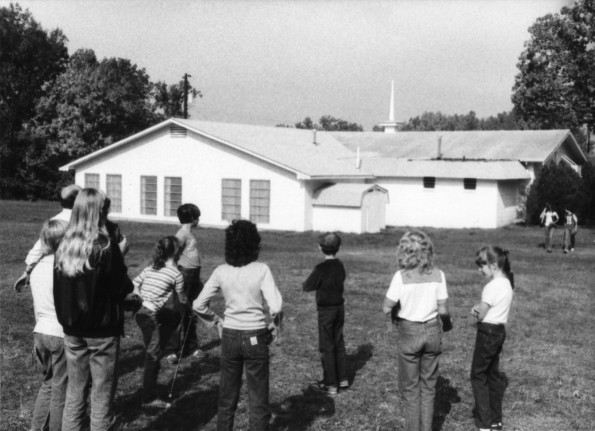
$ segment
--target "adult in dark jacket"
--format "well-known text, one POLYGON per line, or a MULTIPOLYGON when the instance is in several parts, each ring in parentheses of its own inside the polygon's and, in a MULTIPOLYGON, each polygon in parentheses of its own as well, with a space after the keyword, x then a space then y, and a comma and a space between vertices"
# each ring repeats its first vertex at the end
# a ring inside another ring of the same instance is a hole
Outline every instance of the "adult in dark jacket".
POLYGON ((89 188, 82 190, 77 197, 65 235, 56 253, 56 265, 54 269, 54 300, 58 319, 64 330, 64 339, 69 379, 64 410, 62 431, 82 430, 87 410, 88 393, 90 388, 91 414, 90 421, 91 431, 113 430, 115 426, 115 417, 113 405, 117 382, 117 365, 124 320, 123 299, 133 290, 119 245, 111 240, 105 227, 104 205, 106 197, 100 190, 89 188))

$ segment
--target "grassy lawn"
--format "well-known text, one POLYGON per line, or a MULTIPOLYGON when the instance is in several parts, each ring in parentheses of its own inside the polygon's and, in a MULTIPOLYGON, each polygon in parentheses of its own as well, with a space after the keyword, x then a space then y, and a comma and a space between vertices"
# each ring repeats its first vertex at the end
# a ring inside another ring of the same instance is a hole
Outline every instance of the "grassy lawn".
MULTIPOLYGON (((579 229, 576 252, 564 255, 560 249, 561 229, 555 233, 556 249, 550 255, 544 251, 542 229, 513 226, 495 230, 465 230, 427 229, 437 249, 436 263, 446 274, 455 329, 444 336, 435 412, 435 430, 460 431, 473 429, 472 411, 473 397, 468 379, 475 333, 469 310, 479 298, 484 281, 474 266, 474 253, 481 245, 492 243, 509 249, 517 287, 501 364, 508 382, 504 402, 504 423, 507 430, 526 431, 553 430, 595 430, 595 358, 593 346, 594 323, 595 229, 579 229)), ((282 340, 271 348, 271 403, 274 414, 272 430, 403 430, 402 403, 397 392, 396 346, 397 337, 379 309, 395 269, 395 245, 405 229, 394 228, 379 234, 343 235, 343 246, 339 254, 347 269, 345 335, 352 388, 333 399, 308 393, 306 387, 321 376, 317 345, 316 312, 313 295, 301 292, 301 284, 319 258, 314 233, 263 232, 261 260, 269 264, 284 298, 286 318, 282 340)), ((34 400, 41 379, 32 357, 34 317, 30 292, 14 293, 11 285, 24 269, 24 259, 45 219, 60 211, 57 203, 0 201, 1 359, 1 430, 29 430, 34 400)), ((186 358, 182 363, 174 390, 173 405, 169 410, 146 412, 139 408, 143 351, 141 335, 133 319, 127 312, 126 335, 123 339, 116 407, 122 430, 189 430, 208 429, 216 422, 219 344, 216 334, 201 327, 201 339, 211 356, 202 362, 186 358)), ((120 222, 122 232, 127 235, 132 246, 126 260, 132 277, 149 263, 152 245, 161 236, 174 233, 177 226, 120 222)), ((223 230, 202 228, 197 233, 204 255, 203 279, 223 260, 223 230)), ((244 391, 236 416, 236 430, 248 430, 247 399, 244 391)), ((168 393, 175 368, 163 362, 160 380, 164 396, 168 393)))

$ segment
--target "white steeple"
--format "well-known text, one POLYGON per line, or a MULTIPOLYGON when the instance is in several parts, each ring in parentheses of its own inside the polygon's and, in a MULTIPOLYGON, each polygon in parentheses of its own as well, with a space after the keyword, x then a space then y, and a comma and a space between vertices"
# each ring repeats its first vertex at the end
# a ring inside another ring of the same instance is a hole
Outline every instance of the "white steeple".
POLYGON ((398 123, 395 121, 394 108, 394 81, 391 81, 391 94, 390 99, 389 116, 389 120, 385 122, 380 123, 380 126, 384 128, 384 133, 394 133, 397 131, 397 127, 398 123))

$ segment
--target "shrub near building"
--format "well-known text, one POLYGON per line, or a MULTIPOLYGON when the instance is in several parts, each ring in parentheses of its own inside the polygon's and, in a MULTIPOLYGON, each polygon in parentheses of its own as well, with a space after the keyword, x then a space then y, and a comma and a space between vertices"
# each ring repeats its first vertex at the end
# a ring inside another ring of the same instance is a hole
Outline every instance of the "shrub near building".
POLYGON ((528 224, 540 224, 540 213, 548 202, 559 215, 564 214, 564 209, 571 209, 577 216, 581 225, 593 217, 594 180, 595 178, 593 166, 589 163, 584 165, 582 171, 582 178, 574 170, 564 163, 556 164, 551 163, 543 167, 537 178, 530 187, 526 205, 526 220, 528 224))

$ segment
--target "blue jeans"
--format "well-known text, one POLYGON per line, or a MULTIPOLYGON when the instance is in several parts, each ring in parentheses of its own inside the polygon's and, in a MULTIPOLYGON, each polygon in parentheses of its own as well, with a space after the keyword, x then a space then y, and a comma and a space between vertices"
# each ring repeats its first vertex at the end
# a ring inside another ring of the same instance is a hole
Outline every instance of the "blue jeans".
POLYGON ((157 397, 157 378, 160 366, 160 360, 164 354, 167 343, 172 333, 180 322, 180 314, 172 309, 163 308, 155 312, 143 306, 135 316, 136 321, 143 335, 143 339, 146 349, 144 365, 142 403, 149 403, 157 397))
POLYGON ((346 353, 343 335, 344 317, 344 305, 339 306, 323 307, 318 308, 319 349, 321 354, 321 360, 323 372, 324 385, 338 387, 339 382, 347 380, 346 361, 346 353))
POLYGON ((553 223, 545 227, 545 247, 547 251, 552 251, 553 235, 555 228, 555 224, 553 223))
POLYGON ((269 348, 267 344, 261 341, 259 336, 266 333, 266 329, 245 331, 223 328, 221 347, 220 370, 220 382, 218 406, 217 431, 233 431, 234 417, 239 398, 242 380, 242 371, 245 366, 249 403, 249 422, 251 431, 261 431, 268 430, 271 416, 269 404, 269 348))
POLYGON ((499 371, 499 359, 506 336, 505 326, 478 322, 477 327, 477 332, 471 370, 471 381, 475 402, 475 423, 478 428, 490 428, 492 424, 502 422, 502 402, 505 385, 499 371))
POLYGON ((184 291, 188 299, 188 305, 183 308, 183 314, 180 322, 174 331, 167 346, 168 351, 178 354, 183 347, 183 355, 188 354, 199 348, 199 343, 196 330, 197 328, 198 317, 191 309, 192 303, 198 296, 202 290, 203 284, 200 278, 201 268, 186 268, 178 265, 178 269, 184 277, 184 291), (182 345, 186 337, 186 344, 182 345))
POLYGON ((90 431, 102 431, 115 429, 115 417, 113 405, 117 383, 117 366, 120 348, 120 337, 87 338, 65 335, 64 343, 68 368, 68 382, 62 427, 62 431, 79 431, 83 429, 87 410, 87 400, 90 386, 91 388, 91 408, 90 431))
POLYGON ((34 352, 43 375, 43 380, 36 399, 34 407, 31 429, 35 431, 47 429, 51 431, 60 431, 62 428, 62 419, 68 379, 66 359, 64 349, 63 338, 39 333, 34 333, 34 352))
POLYGON ((576 230, 573 226, 569 225, 564 227, 564 250, 567 250, 574 249, 575 245, 575 242, 576 230))
POLYGON ((442 353, 441 344, 441 328, 437 318, 423 323, 400 320, 398 328, 399 339, 398 350, 399 382, 400 393, 403 397, 405 406, 405 431, 431 431, 432 427, 435 391, 438 375, 439 357, 442 353))

